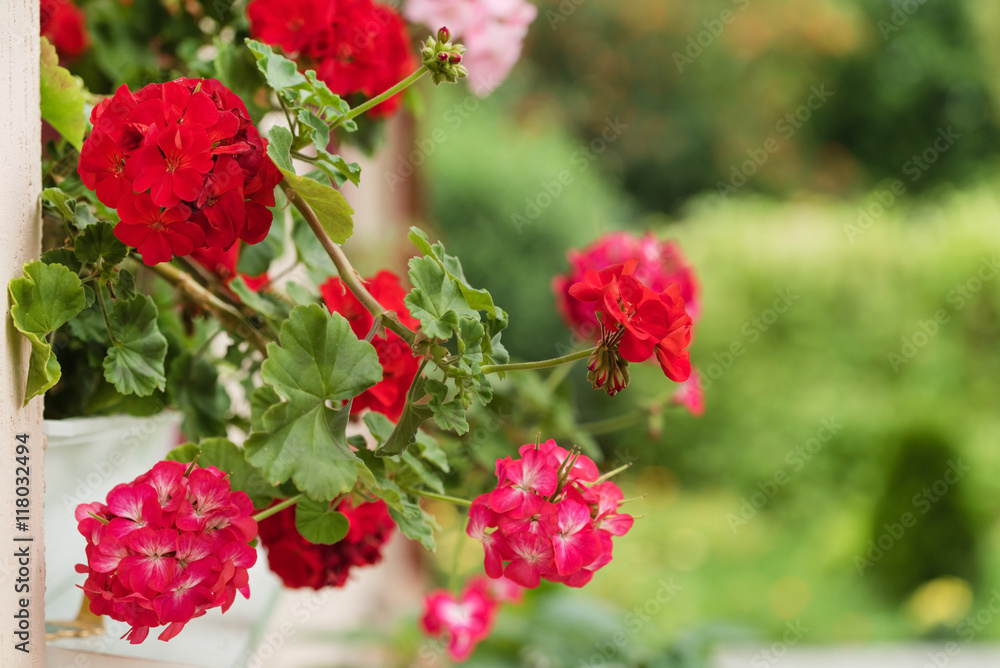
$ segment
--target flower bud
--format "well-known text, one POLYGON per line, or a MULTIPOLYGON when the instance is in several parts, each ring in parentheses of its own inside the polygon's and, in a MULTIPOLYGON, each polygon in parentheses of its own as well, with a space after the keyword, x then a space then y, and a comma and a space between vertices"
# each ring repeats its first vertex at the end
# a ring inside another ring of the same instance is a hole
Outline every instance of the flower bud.
POLYGON ((457 53, 452 53, 449 58, 449 62, 452 64, 457 64, 461 62, 462 58, 461 54, 457 53))
POLYGON ((621 357, 616 346, 608 346, 602 343, 591 355, 588 361, 588 378, 594 390, 604 389, 610 396, 614 396, 629 385, 630 380, 630 373, 628 369, 628 362, 621 357))
POLYGON ((437 41, 445 43, 450 42, 451 38, 450 32, 447 27, 441 27, 437 33, 437 41))

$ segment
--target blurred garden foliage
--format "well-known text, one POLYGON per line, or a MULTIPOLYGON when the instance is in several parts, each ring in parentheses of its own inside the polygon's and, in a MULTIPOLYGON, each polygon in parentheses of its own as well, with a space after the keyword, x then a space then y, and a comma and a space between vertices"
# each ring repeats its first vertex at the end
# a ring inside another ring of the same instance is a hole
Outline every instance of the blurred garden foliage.
POLYGON ((976 135, 949 152, 913 186, 921 191, 945 180, 966 176, 981 162, 992 160, 1000 142, 1000 127, 994 109, 999 96, 997 31, 999 6, 974 0, 820 0, 805 3, 786 0, 637 0, 617 3, 598 0, 542 0, 530 55, 536 79, 529 105, 556 110, 575 136, 586 141, 599 137, 608 118, 619 118, 631 127, 601 160, 644 208, 676 212, 690 196, 728 183, 736 188, 783 196, 804 189, 840 194, 863 192, 886 177, 899 177, 906 163, 932 145, 937 129, 952 126, 957 133, 976 135))

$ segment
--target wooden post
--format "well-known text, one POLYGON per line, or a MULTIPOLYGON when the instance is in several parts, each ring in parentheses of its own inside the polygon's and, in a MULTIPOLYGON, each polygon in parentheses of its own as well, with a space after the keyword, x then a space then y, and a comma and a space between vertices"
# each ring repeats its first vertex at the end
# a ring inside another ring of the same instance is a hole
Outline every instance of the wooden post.
POLYGON ((7 283, 22 272, 22 264, 39 255, 41 227, 38 200, 41 182, 39 5, 37 0, 1 0, 0 5, 0 138, 3 154, 0 158, 0 277, 4 322, 0 332, 0 415, 2 427, 0 434, 0 666, 7 668, 41 668, 45 663, 44 599, 43 494, 44 437, 42 430, 43 399, 37 398, 22 408, 29 347, 10 322, 7 283), (26 435, 28 460, 17 461, 18 435, 26 435), (17 498, 27 499, 27 513, 17 514, 17 498), (17 496, 18 488, 28 487, 26 496, 17 496))

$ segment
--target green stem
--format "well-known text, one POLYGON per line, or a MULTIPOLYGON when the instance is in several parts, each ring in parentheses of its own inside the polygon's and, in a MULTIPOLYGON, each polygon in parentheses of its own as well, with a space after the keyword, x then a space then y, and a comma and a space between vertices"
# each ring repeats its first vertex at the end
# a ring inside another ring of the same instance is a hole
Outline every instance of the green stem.
POLYGON ((113 335, 108 312, 103 294, 104 285, 103 281, 97 281, 95 293, 106 327, 108 333, 109 339, 113 345, 117 346, 118 344, 113 335))
POLYGON ((159 263, 148 268, 175 287, 177 291, 189 301, 212 313, 228 331, 249 342, 253 348, 266 355, 266 347, 269 342, 268 338, 259 330, 254 327, 240 311, 222 300, 195 280, 191 275, 168 263, 159 263))
POLYGON ((596 485, 606 481, 607 480, 631 467, 631 463, 619 467, 599 477, 593 484, 596 485))
POLYGON ((588 357, 596 350, 596 346, 585 350, 579 351, 555 358, 540 361, 494 365, 485 365, 481 367, 481 373, 486 374, 513 371, 542 369, 561 365, 588 357))
POLYGON ((471 507, 472 502, 465 499, 419 490, 410 490, 422 497, 443 501, 466 507, 471 507))
POLYGON ((449 579, 449 589, 457 594, 459 593, 458 582, 458 570, 460 562, 460 556, 467 537, 467 532, 465 527, 468 521, 467 515, 465 521, 459 525, 459 531, 456 540, 449 579))
POLYGON ((350 262, 339 245, 333 242, 323 229, 314 211, 285 179, 280 185, 291 203, 298 209, 336 267, 341 280, 373 316, 382 318, 384 326, 397 334, 411 346, 416 342, 416 333, 405 326, 394 312, 386 310, 370 293, 364 285, 359 275, 350 262))
POLYGON ((254 515, 253 518, 257 523, 297 503, 303 495, 300 493, 260 512, 254 515))
POLYGON ((401 92, 419 80, 430 72, 426 66, 421 66, 419 69, 389 89, 373 98, 368 100, 338 119, 331 125, 331 129, 355 118, 388 99, 401 92))

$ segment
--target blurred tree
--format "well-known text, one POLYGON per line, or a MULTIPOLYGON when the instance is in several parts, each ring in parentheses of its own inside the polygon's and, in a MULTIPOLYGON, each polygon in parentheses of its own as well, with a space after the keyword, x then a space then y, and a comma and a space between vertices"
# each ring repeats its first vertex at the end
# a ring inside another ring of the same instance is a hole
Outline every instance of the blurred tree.
POLYGON ((885 178, 902 178, 910 191, 962 177, 997 152, 1000 136, 989 93, 993 73, 982 35, 973 29, 967 2, 937 3, 862 0, 791 3, 780 0, 636 0, 626 3, 543 0, 529 55, 535 66, 534 105, 559 105, 572 132, 598 148, 601 168, 618 177, 646 209, 673 212, 691 196, 704 190, 732 194, 745 188, 783 196, 800 189, 839 193, 869 189, 885 178), (628 128, 604 147, 600 139, 609 119, 617 119, 628 128), (961 137, 942 150, 933 146, 939 131, 950 128, 961 137))

